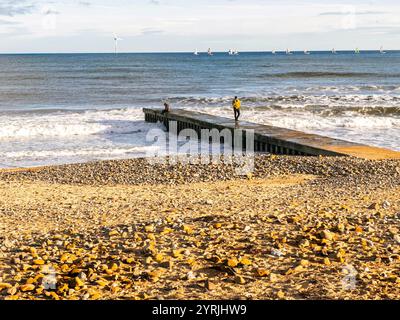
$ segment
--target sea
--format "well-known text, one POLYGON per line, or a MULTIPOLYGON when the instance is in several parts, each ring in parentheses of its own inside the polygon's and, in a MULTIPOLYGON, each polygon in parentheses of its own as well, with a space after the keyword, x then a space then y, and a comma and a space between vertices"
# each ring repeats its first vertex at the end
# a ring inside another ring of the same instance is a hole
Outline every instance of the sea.
POLYGON ((163 108, 163 103, 168 102, 172 108, 183 108, 232 118, 231 101, 237 95, 242 101, 242 120, 299 130, 400 151, 400 51, 387 51, 384 55, 377 51, 366 51, 359 54, 349 51, 338 51, 336 55, 331 52, 311 52, 310 56, 298 51, 290 55, 281 52, 274 54, 267 52, 244 52, 234 56, 223 53, 215 53, 212 57, 202 52, 198 57, 191 53, 52 54, 0 55, 0 168, 26 167, 83 162, 98 160, 145 157, 154 146, 154 141, 149 141, 147 136, 150 130, 157 128, 162 130, 161 125, 145 123, 142 107, 163 108))

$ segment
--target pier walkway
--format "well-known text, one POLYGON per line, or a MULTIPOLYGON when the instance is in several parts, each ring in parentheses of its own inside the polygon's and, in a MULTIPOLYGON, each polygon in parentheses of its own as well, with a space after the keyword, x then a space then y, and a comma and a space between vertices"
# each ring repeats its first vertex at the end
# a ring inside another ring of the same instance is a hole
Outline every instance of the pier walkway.
POLYGON ((162 110, 143 108, 145 115, 145 121, 150 122, 163 122, 165 126, 169 129, 169 121, 176 121, 178 132, 184 129, 193 129, 199 134, 202 129, 217 129, 219 130, 228 129, 232 131, 236 129, 249 130, 254 130, 254 152, 266 152, 274 154, 299 155, 312 156, 351 156, 366 159, 380 160, 381 159, 400 159, 400 153, 392 150, 370 146, 308 133, 272 126, 243 121, 239 121, 237 125, 233 119, 180 109, 176 109, 166 114, 162 114, 162 110))

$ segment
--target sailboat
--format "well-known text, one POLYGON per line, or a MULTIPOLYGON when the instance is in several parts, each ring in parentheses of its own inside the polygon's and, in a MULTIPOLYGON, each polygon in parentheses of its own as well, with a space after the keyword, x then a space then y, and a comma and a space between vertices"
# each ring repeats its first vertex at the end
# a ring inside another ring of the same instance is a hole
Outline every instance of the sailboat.
POLYGON ((238 50, 235 50, 233 54, 235 55, 239 55, 239 54, 238 50))
POLYGON ((332 49, 332 54, 337 54, 337 52, 335 48, 332 49))
POLYGON ((276 49, 272 50, 272 54, 276 54, 276 50, 274 50, 276 49))
POLYGON ((229 50, 228 54, 231 55, 235 54, 234 53, 232 49, 229 49, 229 50))
POLYGON ((210 56, 214 55, 213 54, 211 50, 211 48, 209 48, 207 54, 210 56))
POLYGON ((286 49, 286 53, 287 55, 291 55, 293 53, 288 49, 286 49))
POLYGON ((383 46, 381 46, 380 51, 381 54, 386 54, 386 53, 383 48, 383 46))
POLYGON ((310 55, 310 52, 308 50, 304 50, 304 54, 306 55, 310 55))
POLYGON ((356 48, 355 50, 355 54, 360 54, 360 52, 359 48, 356 48))
POLYGON ((195 56, 199 55, 197 48, 194 53, 194 55, 197 55, 195 56))

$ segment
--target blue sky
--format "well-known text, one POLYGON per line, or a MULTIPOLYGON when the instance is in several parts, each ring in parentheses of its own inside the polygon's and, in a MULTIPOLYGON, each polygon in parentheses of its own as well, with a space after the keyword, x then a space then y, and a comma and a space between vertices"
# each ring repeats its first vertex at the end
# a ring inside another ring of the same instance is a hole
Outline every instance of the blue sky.
POLYGON ((176 51, 192 51, 196 48, 204 52, 209 46, 215 51, 226 51, 230 48, 236 48, 241 51, 282 50, 289 48, 293 50, 328 50, 334 47, 338 49, 378 49, 382 45, 387 49, 400 49, 400 1, 391 0, 371 1, 342 0, 330 1, 302 0, 295 1, 243 0, 109 0, 0 0, 0 52, 113 52, 113 32, 123 39, 119 44, 120 51, 131 52, 176 51))

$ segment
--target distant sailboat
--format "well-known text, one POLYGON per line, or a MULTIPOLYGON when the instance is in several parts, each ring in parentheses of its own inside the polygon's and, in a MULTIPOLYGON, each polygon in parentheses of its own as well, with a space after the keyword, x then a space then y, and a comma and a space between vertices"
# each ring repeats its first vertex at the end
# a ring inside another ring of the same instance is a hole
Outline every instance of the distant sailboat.
POLYGON ((291 55, 293 53, 288 49, 286 49, 286 53, 287 55, 291 55))
POLYGON ((209 48, 207 54, 210 56, 214 55, 213 54, 211 50, 211 48, 209 48))
POLYGON ((239 55, 239 54, 238 50, 235 50, 233 54, 235 55, 239 55))
POLYGON ((234 53, 232 49, 229 49, 228 53, 229 55, 233 55, 234 53))
POLYGON ((356 48, 355 50, 355 54, 360 54, 360 52, 359 48, 356 48))
POLYGON ((386 54, 386 53, 383 48, 383 46, 381 46, 380 51, 381 54, 386 54))
POLYGON ((274 50, 276 49, 272 50, 272 54, 276 54, 276 50, 274 50))
POLYGON ((304 54, 306 55, 310 55, 310 52, 308 50, 304 50, 304 54))
POLYGON ((199 55, 199 53, 197 49, 196 49, 194 53, 194 55, 197 55, 195 56, 199 55))
POLYGON ((337 52, 335 48, 332 49, 332 54, 337 54, 337 52))

